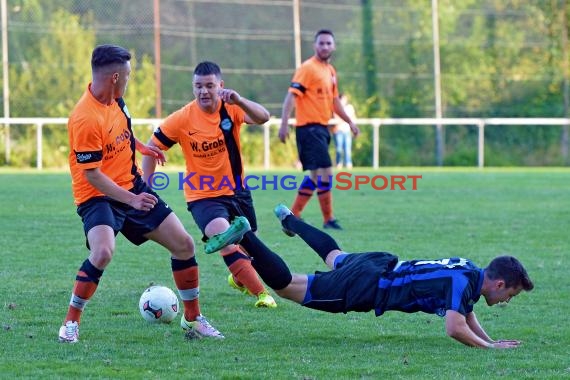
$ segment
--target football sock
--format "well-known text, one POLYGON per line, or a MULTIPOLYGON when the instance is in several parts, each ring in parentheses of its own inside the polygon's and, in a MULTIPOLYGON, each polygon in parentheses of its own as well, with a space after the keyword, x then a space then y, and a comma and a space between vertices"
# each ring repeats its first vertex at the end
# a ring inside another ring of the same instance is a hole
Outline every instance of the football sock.
POLYGON ((174 280, 179 294, 184 306, 184 316, 187 321, 194 321, 201 314, 199 302, 199 274, 198 265, 195 256, 187 260, 179 260, 171 257, 171 266, 174 280))
POLYGON ((257 296, 265 290, 264 286, 259 279, 256 272, 251 263, 251 259, 243 253, 239 249, 229 254, 223 256, 224 261, 233 276, 236 283, 241 286, 245 286, 252 294, 257 296))
POLYGON ((255 234, 251 232, 247 232, 240 243, 243 246, 253 259, 251 262, 253 267, 257 272, 261 278, 267 285, 273 289, 278 290, 282 289, 289 285, 292 279, 292 274, 283 259, 268 248, 255 234))
POLYGON ((292 211, 295 216, 300 217, 302 212, 309 201, 317 185, 306 175, 299 188, 298 193, 291 208, 292 211))
POLYGON ((330 190, 330 183, 323 183, 319 185, 319 189, 317 192, 318 199, 323 217, 325 223, 333 219, 332 200, 332 193, 330 190))
POLYGON ((336 241, 328 234, 316 228, 293 216, 287 216, 282 223, 283 227, 297 234, 326 262, 325 260, 327 256, 331 251, 336 249, 340 250, 340 249, 336 241))
POLYGON ((67 314, 65 318, 64 323, 68 321, 73 321, 80 322, 81 315, 86 305, 95 292, 98 286, 100 278, 102 277, 103 271, 93 266, 87 258, 82 264, 77 274, 67 314))

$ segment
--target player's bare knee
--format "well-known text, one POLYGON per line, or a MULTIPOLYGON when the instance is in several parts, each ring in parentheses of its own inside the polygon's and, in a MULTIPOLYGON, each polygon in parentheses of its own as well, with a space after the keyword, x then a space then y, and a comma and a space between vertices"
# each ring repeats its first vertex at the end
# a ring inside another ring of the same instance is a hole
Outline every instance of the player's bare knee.
POLYGON ((283 288, 285 289, 280 289, 278 290, 274 289, 275 293, 281 297, 283 298, 287 298, 287 291, 286 289, 288 288, 283 288))
POLYGON ((301 291, 301 289, 293 284, 291 284, 283 288, 278 290, 274 289, 275 293, 281 297, 284 298, 291 300, 298 303, 302 303, 306 291, 306 287, 305 289, 301 291))
POLYGON ((224 218, 220 217, 217 217, 209 222, 206 226, 204 230, 205 234, 210 237, 224 232, 230 227, 230 225, 229 221, 224 218))
POLYGON ((113 251, 112 247, 104 246, 92 248, 90 254, 89 260, 94 266, 100 269, 103 269, 112 261, 113 251))
POLYGON ((237 251, 238 249, 238 245, 234 244, 231 244, 224 247, 220 250, 220 254, 222 257, 228 255, 229 255, 237 251))
POLYGON ((187 260, 194 256, 195 250, 195 246, 193 238, 187 233, 180 236, 175 244, 175 246, 171 251, 172 256, 180 260, 187 260))
POLYGON ((337 249, 335 249, 328 253, 328 254, 325 259, 325 262, 327 266, 331 269, 334 269, 334 265, 336 258, 340 255, 346 253, 342 251, 337 249))

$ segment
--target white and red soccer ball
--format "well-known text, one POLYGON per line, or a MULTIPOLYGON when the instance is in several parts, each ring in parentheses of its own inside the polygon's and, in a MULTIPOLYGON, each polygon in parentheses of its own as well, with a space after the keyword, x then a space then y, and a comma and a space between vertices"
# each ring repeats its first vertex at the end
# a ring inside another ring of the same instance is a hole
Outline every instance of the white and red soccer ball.
POLYGON ((144 319, 152 323, 171 323, 178 314, 179 306, 179 302, 175 293, 168 287, 158 285, 154 285, 146 289, 142 294, 139 301, 139 310, 144 319))

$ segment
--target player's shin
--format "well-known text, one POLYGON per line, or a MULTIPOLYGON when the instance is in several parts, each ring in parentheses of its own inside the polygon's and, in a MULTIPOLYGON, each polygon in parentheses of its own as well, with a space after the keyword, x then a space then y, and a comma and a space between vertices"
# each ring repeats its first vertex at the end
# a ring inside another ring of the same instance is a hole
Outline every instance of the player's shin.
POLYGON ((324 262, 326 262, 326 258, 329 253, 334 250, 340 250, 340 249, 336 241, 328 234, 312 226, 297 218, 289 217, 283 223, 284 227, 296 233, 321 257, 324 262))
POLYGON ((253 257, 252 264, 255 269, 263 281, 270 287, 275 290, 279 290, 285 288, 291 281, 292 275, 288 267, 281 257, 272 251, 266 246, 252 233, 246 234, 247 239, 243 239, 241 243, 249 254, 253 257))

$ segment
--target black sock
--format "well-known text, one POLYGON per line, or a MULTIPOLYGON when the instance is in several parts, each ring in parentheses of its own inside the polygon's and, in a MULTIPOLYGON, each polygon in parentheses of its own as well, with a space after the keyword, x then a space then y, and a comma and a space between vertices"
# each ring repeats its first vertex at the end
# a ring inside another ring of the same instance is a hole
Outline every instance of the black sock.
POLYGON ((331 251, 336 249, 340 250, 339 246, 331 236, 324 232, 306 223, 293 215, 290 215, 285 218, 282 223, 283 227, 296 233, 325 261, 327 256, 331 251))
POLYGON ((252 258, 252 265, 264 282, 270 287, 275 290, 279 290, 284 288, 289 285, 292 279, 292 275, 288 267, 281 257, 269 249, 252 231, 246 233, 240 243, 252 258))

